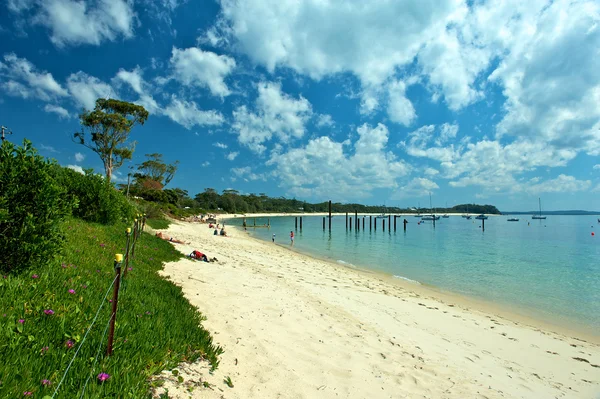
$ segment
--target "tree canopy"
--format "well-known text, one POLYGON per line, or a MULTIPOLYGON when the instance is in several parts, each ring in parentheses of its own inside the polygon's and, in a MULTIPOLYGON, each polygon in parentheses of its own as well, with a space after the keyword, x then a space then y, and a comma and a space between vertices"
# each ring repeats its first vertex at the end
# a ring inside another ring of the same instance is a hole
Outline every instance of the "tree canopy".
POLYGON ((96 100, 95 108, 91 111, 85 110, 80 116, 82 131, 74 133, 73 140, 77 143, 87 147, 99 155, 104 165, 107 180, 109 181, 115 169, 119 168, 125 160, 132 158, 135 143, 126 144, 131 130, 136 124, 143 125, 147 119, 149 114, 144 107, 128 102, 112 99, 100 99, 96 100))
POLYGON ((172 164, 166 164, 162 159, 163 155, 159 153, 154 153, 152 154, 144 154, 148 159, 139 165, 137 169, 140 172, 135 175, 137 179, 141 181, 146 180, 150 180, 158 184, 156 186, 165 187, 170 182, 176 173, 179 161, 176 161, 172 164))

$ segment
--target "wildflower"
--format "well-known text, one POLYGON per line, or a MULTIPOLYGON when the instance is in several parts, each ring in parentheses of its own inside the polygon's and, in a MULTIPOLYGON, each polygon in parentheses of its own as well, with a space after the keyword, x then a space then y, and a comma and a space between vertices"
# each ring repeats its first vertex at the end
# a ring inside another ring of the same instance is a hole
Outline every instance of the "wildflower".
POLYGON ((149 315, 152 313, 148 311, 144 312, 148 315, 149 315))
POLYGON ((103 382, 109 379, 110 377, 110 375, 106 373, 99 373, 97 377, 100 382, 103 382))
POLYGON ((41 349, 41 353, 44 354, 50 349, 48 348, 50 347, 46 346, 41 349))
POLYGON ((31 277, 34 279, 38 279, 40 277, 36 274, 33 274, 31 277))
POLYGON ((83 284, 82 283, 82 288, 86 289, 87 287, 87 285, 83 284))
POLYGON ((18 321, 20 324, 24 324, 25 320, 23 319, 19 319, 18 321))
POLYGON ((25 391, 23 394, 23 396, 32 396, 33 394, 33 392, 29 391, 25 391))
POLYGON ((109 302, 112 303, 114 301, 111 299, 109 299, 109 302))
POLYGON ((154 259, 151 257, 148 259, 151 261, 154 259))
POLYGON ((106 245, 107 244, 102 243, 101 242, 100 247, 104 248, 106 245))
POLYGON ((130 271, 134 269, 132 267, 127 267, 129 268, 126 270, 130 271))
POLYGON ((53 315, 55 312, 51 309, 47 309, 43 311, 45 312, 44 313, 47 315, 53 315))
POLYGON ((70 294, 74 294, 77 292, 73 289, 69 289, 68 291, 70 294))
POLYGON ((62 268, 67 268, 68 267, 67 264, 63 263, 61 264, 62 268))
POLYGON ((52 384, 50 380, 46 379, 43 379, 41 382, 42 385, 47 386, 48 386, 52 384))
POLYGON ((68 340, 65 344, 65 346, 69 349, 70 349, 74 346, 74 342, 72 340, 68 340))

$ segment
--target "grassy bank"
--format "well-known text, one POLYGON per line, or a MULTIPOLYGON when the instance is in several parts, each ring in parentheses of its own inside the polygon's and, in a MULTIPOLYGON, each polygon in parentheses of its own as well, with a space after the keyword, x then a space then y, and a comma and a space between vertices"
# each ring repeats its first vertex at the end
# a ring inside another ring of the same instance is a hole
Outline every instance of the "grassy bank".
MULTIPOLYGON (((66 222, 67 242, 62 256, 49 267, 20 274, 4 276, 0 282, 0 397, 12 398, 29 396, 41 398, 54 392, 114 279, 113 260, 115 253, 125 253, 125 226, 104 226, 73 219, 66 222)), ((105 356, 107 338, 103 337, 110 314, 112 290, 108 294, 94 326, 85 340, 56 397, 61 398, 80 397, 85 381, 91 376, 85 392, 85 398, 111 397, 126 398, 148 397, 149 389, 148 378, 153 374, 173 367, 183 361, 193 361, 203 357, 216 367, 221 348, 212 345, 212 337, 199 325, 203 318, 182 295, 181 289, 157 275, 163 262, 176 260, 181 256, 169 243, 144 233, 136 247, 136 256, 122 284, 119 298, 113 357, 105 356), (109 376, 103 383, 99 376, 102 372, 109 376), (94 368, 94 359, 100 346, 100 355, 94 368)))
POLYGON ((152 228, 158 230, 163 230, 168 228, 171 222, 169 220, 165 219, 151 218, 146 219, 146 224, 152 228))

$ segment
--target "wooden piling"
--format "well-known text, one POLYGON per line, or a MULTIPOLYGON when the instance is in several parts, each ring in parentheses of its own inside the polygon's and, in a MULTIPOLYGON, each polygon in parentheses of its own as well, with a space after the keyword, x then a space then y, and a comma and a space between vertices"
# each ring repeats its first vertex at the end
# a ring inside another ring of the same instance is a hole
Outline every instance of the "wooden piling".
POLYGON ((295 217, 295 228, 297 231, 298 227, 298 217, 295 217))
POLYGON ((350 231, 352 230, 352 217, 349 217, 349 221, 350 231))
POLYGON ((331 231, 331 227, 332 213, 332 202, 333 201, 329 200, 329 219, 328 224, 330 232, 331 231))
POLYGON ((372 215, 370 215, 369 218, 369 226, 371 232, 372 229, 372 215))
POLYGON ((388 229, 391 230, 391 215, 388 215, 388 229))
POLYGON ((300 218, 300 230, 302 230, 303 223, 303 219, 301 216, 300 218))
POLYGON ((385 219, 382 219, 382 231, 385 231, 385 219))
POLYGON ((408 223, 406 219, 404 219, 403 222, 404 227, 404 231, 406 231, 407 227, 407 223, 408 223))
POLYGON ((363 216, 362 223, 362 228, 364 232, 365 226, 365 216, 363 216))
POLYGON ((357 211, 355 211, 355 217, 356 231, 358 231, 360 226, 357 214, 357 211))
POLYGON ((323 230, 325 230, 325 219, 327 218, 323 217, 323 230))
POLYGON ((482 219, 482 230, 485 231, 485 219, 482 219))
POLYGON ((348 212, 346 212, 346 230, 348 230, 348 212))
POLYGON ((377 226, 377 217, 375 217, 374 220, 374 229, 376 232, 377 226))

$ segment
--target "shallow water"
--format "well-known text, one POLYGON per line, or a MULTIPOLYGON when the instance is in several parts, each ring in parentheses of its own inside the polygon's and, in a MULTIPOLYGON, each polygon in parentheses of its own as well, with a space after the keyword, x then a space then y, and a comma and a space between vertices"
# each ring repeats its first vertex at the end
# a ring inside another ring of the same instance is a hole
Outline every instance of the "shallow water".
MULTIPOLYGON (((410 215, 405 217, 408 221, 407 232, 403 231, 401 219, 397 219, 397 231, 389 231, 386 218, 386 231, 382 231, 381 219, 377 220, 377 230, 369 229, 369 218, 365 217, 365 228, 358 230, 346 230, 345 216, 333 216, 331 233, 322 228, 322 217, 303 217, 303 230, 295 230, 293 217, 270 217, 271 228, 247 229, 254 237, 270 241, 272 234, 276 234, 276 242, 288 244, 290 231, 294 230, 296 236, 295 249, 309 254, 352 266, 380 271, 445 290, 511 307, 514 311, 554 323, 580 327, 597 334, 600 329, 600 229, 596 216, 550 216, 545 220, 531 220, 531 216, 522 215, 519 222, 507 222, 506 216, 492 217, 485 221, 485 232, 481 227, 481 221, 473 219, 469 220, 456 216, 436 221, 435 228, 432 222, 418 223, 419 219, 410 215)), ((256 224, 268 223, 266 218, 256 218, 256 224)), ((232 220, 228 224, 242 225, 242 219, 232 220)), ((253 219, 247 219, 248 225, 253 225, 253 219)))

